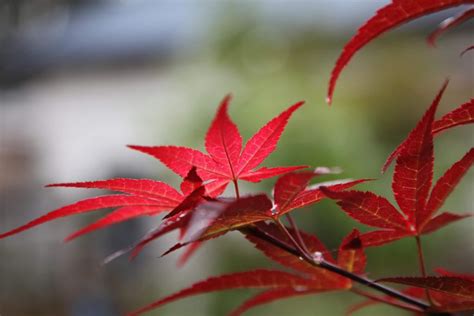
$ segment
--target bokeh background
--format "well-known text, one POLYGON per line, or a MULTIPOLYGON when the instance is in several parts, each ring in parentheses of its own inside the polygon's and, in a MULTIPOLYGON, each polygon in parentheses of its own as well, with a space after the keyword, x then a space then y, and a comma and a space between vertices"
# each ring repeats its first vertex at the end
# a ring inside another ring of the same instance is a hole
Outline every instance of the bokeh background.
MULTIPOLYGON (((459 11, 454 9, 420 19, 383 36, 358 53, 339 79, 332 108, 324 103, 329 74, 337 56, 359 25, 388 0, 327 0, 151 1, 0 0, 0 231, 5 231, 60 206, 101 192, 67 189, 44 189, 43 184, 119 177, 154 178, 178 185, 178 177, 151 158, 125 148, 126 144, 156 145, 173 144, 203 149, 203 137, 220 100, 230 91, 235 96, 229 111, 247 139, 263 124, 295 101, 304 100, 308 102, 291 120, 275 153, 267 159, 266 166, 305 164, 316 166, 341 166, 345 171, 340 177, 379 179, 360 187, 385 195, 393 202, 390 186, 392 168, 385 176, 379 171, 386 157, 414 126, 447 76, 452 79, 437 115, 441 115, 472 97, 474 84, 473 54, 457 55, 474 40, 472 20, 443 35, 437 48, 429 48, 424 38, 441 20, 459 11)), ((139 218, 67 243, 61 242, 65 236, 104 214, 99 212, 53 222, 0 242, 0 314, 4 316, 41 315, 102 316, 122 315, 207 276, 262 267, 275 267, 236 232, 207 243, 183 269, 176 268, 177 255, 157 258, 175 242, 175 234, 150 245, 134 263, 123 257, 103 267, 100 261, 112 252, 126 246, 159 222, 159 218, 139 218)), ((445 267, 461 272, 472 272, 474 250, 472 221, 466 220, 423 238, 428 268, 445 267)), ((293 298, 252 310, 248 315, 342 315, 349 305, 361 299, 350 293, 330 293, 316 296, 293 298)), ((332 250, 354 226, 367 231, 342 213, 330 201, 293 213, 303 229, 317 234, 332 250)), ((403 240, 384 247, 368 249, 370 277, 418 273, 414 240, 403 240)), ((244 290, 203 295, 169 305, 149 315, 224 315, 252 293, 244 290)), ((436 137, 436 178, 473 145, 472 127, 460 127, 436 137)), ((473 175, 471 171, 445 205, 445 210, 466 211, 473 210, 473 175)), ((389 307, 372 307, 358 315, 399 315, 404 314, 389 307)), ((271 190, 274 179, 257 184, 242 184, 244 192, 271 190)))

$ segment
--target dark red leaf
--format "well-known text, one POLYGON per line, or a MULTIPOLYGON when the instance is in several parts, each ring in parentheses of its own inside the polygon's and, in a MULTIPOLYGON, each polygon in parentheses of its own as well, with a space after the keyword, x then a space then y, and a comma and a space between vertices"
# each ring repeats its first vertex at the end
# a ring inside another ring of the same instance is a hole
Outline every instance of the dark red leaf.
POLYGON ((237 316, 241 315, 250 309, 260 305, 267 304, 281 299, 304 295, 312 294, 325 291, 326 290, 316 290, 312 289, 308 290, 301 290, 290 287, 288 288, 284 288, 272 289, 261 292, 247 300, 241 305, 236 309, 229 314, 229 316, 237 316))
POLYGON ((378 10, 375 15, 368 20, 363 26, 359 28, 357 32, 345 46, 332 71, 328 89, 327 103, 331 103, 336 82, 342 70, 348 63, 356 52, 368 43, 383 33, 402 24, 424 15, 440 11, 452 7, 474 2, 473 0, 393 0, 391 3, 378 10))
POLYGON ((115 210, 104 217, 72 234, 65 239, 65 241, 69 241, 78 237, 96 230, 101 229, 120 222, 136 217, 146 215, 153 215, 159 212, 170 209, 167 207, 163 208, 159 207, 149 206, 127 206, 115 210))
POLYGON ((395 230, 376 230, 378 231, 373 231, 366 233, 360 235, 360 238, 364 247, 378 246, 398 240, 405 237, 414 235, 410 232, 395 230))
POLYGON ((298 196, 301 193, 305 190, 312 178, 319 175, 324 174, 328 174, 340 171, 338 170, 333 170, 324 167, 320 167, 312 171, 301 172, 297 173, 290 173, 283 176, 278 179, 275 185, 274 190, 274 195, 275 203, 277 207, 279 213, 285 213, 287 208, 298 196))
POLYGON ((240 157, 238 166, 236 169, 236 174, 239 175, 245 174, 256 167, 268 156, 275 150, 278 141, 290 118, 294 111, 295 111, 305 103, 303 102, 298 102, 282 113, 274 118, 258 131, 247 143, 240 157))
POLYGON ((348 179, 346 180, 340 180, 324 182, 313 185, 309 187, 304 191, 303 191, 285 208, 284 212, 280 212, 279 215, 283 215, 284 213, 288 213, 289 211, 316 203, 320 201, 326 197, 320 188, 324 186, 334 191, 341 191, 352 187, 358 184, 371 180, 371 179, 350 180, 348 179))
POLYGON ((161 202, 167 202, 172 207, 178 204, 184 197, 172 187, 165 183, 159 181, 146 179, 136 179, 118 178, 116 179, 103 180, 86 182, 66 183, 60 183, 47 185, 47 187, 69 187, 80 188, 103 189, 126 193, 134 195, 146 197, 159 200, 161 202))
MULTIPOLYGON (((183 180, 180 186, 182 193, 186 196, 190 194, 201 186, 202 186, 203 182, 202 180, 197 173, 197 168, 193 166, 186 176, 183 180)), ((180 201, 184 198, 182 198, 178 201, 180 201)))
POLYGON ((435 231, 451 223, 473 216, 473 214, 455 214, 447 212, 445 212, 435 217, 430 220, 423 226, 421 231, 423 234, 427 234, 435 231))
POLYGON ((437 134, 447 129, 460 125, 474 123, 474 99, 471 100, 459 106, 459 107, 448 113, 433 123, 433 131, 432 129, 433 134, 437 134))
POLYGON ((24 231, 33 227, 59 218, 110 207, 129 206, 145 206, 168 207, 168 205, 163 205, 162 202, 143 197, 124 195, 110 195, 106 196, 102 196, 93 198, 89 198, 60 208, 38 218, 24 225, 7 232, 0 234, 0 238, 4 238, 18 233, 24 231))
POLYGON ((188 210, 194 209, 202 200, 203 202, 203 197, 206 192, 205 186, 201 186, 196 189, 190 194, 178 205, 169 213, 163 218, 166 219, 172 217, 188 210))
POLYGON ((466 21, 474 17, 474 8, 470 8, 460 13, 459 15, 451 17, 446 19, 442 22, 441 23, 436 30, 431 33, 427 39, 429 44, 433 46, 436 46, 436 41, 439 36, 450 28, 454 27, 461 24, 466 21))
POLYGON ((363 273, 365 271, 366 263, 367 259, 364 251, 362 241, 358 230, 354 229, 348 236, 346 236, 340 246, 338 254, 338 265, 347 271, 359 274, 363 273))
POLYGON ((463 57, 465 53, 474 49, 474 45, 473 45, 471 46, 470 46, 465 49, 460 53, 460 57, 463 57))
POLYGON ((407 232, 410 229, 409 224, 406 220, 394 207, 389 201, 382 197, 369 192, 355 191, 343 191, 339 192, 333 191, 325 187, 320 188, 326 196, 332 199, 338 200, 338 204, 348 215, 364 224, 380 228, 385 228, 398 230, 407 232))
POLYGON ((261 270, 250 271, 214 277, 196 283, 190 287, 168 296, 138 310, 129 314, 131 316, 139 315, 156 308, 176 300, 184 298, 189 296, 217 291, 242 288, 290 288, 303 291, 309 289, 314 285, 313 280, 308 280, 292 274, 281 271, 261 270))
POLYGON ((424 210, 431 186, 433 175, 433 166, 434 160, 432 126, 437 107, 442 96, 447 86, 448 81, 446 81, 429 108, 423 117, 409 135, 401 148, 396 161, 392 184, 392 189, 396 200, 401 210, 408 218, 411 223, 416 223, 416 216, 424 210))
POLYGON ((224 98, 208 131, 206 136, 205 143, 206 149, 210 156, 220 165, 222 165, 225 172, 230 178, 235 179, 236 174, 234 168, 237 166, 242 148, 242 138, 236 125, 230 119, 227 112, 231 96, 229 95, 224 98))
POLYGON ((441 292, 474 302, 474 280, 467 278, 448 276, 441 276, 437 277, 431 276, 426 277, 393 277, 380 279, 378 282, 390 282, 425 288, 432 290, 441 292))
POLYGON ((417 214, 417 227, 422 227, 443 204, 447 198, 469 169, 474 162, 474 148, 471 148, 466 154, 449 169, 446 172, 437 182, 433 188, 425 208, 417 214))
POLYGON ((206 239, 214 235, 223 233, 257 222, 264 220, 272 219, 271 215, 272 203, 266 195, 262 194, 260 195, 245 197, 239 199, 226 206, 219 215, 215 217, 210 224, 199 233, 199 238, 192 238, 193 241, 196 240, 206 239))

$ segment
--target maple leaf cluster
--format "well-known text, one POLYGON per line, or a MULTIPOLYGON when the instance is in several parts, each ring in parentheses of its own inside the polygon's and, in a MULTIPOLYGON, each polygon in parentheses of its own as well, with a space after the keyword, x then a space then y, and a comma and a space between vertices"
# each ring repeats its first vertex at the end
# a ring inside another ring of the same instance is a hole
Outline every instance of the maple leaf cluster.
MULTIPOLYGON (((349 314, 376 303, 384 303, 419 314, 465 311, 474 309, 474 276, 452 272, 442 268, 435 269, 436 275, 429 275, 425 269, 420 237, 438 230, 451 223, 470 217, 471 213, 438 212, 445 201, 474 163, 474 148, 470 149, 433 184, 434 156, 434 139, 438 135, 457 126, 474 123, 474 98, 463 104, 436 120, 436 110, 448 85, 446 81, 424 115, 402 143, 391 153, 382 168, 384 173, 395 160, 392 187, 397 207, 384 197, 365 191, 351 190, 352 187, 370 179, 345 179, 311 184, 315 177, 340 172, 337 168, 299 166, 279 167, 258 167, 274 150, 290 118, 304 103, 297 102, 271 120, 252 136, 244 146, 238 128, 228 115, 230 95, 223 99, 205 137, 206 153, 190 148, 175 146, 140 146, 132 145, 128 147, 156 158, 182 178, 179 190, 161 181, 150 179, 118 179, 52 184, 48 187, 65 187, 110 190, 118 193, 88 198, 60 208, 0 235, 4 238, 59 218, 104 209, 114 208, 102 218, 69 235, 66 240, 72 240, 78 237, 136 217, 162 215, 159 225, 129 247, 119 250, 107 258, 106 263, 128 252, 133 259, 151 242, 173 231, 179 231, 178 242, 162 255, 186 248, 178 262, 182 266, 206 241, 237 230, 264 255, 290 271, 259 269, 212 277, 156 301, 130 314, 138 315, 185 297, 210 292, 241 288, 257 288, 261 291, 238 306, 230 315, 239 315, 254 307, 284 298, 333 291, 351 291, 367 299, 349 309, 349 314), (291 215, 293 211, 316 203, 326 198, 334 200, 344 212, 354 219, 377 230, 362 233, 354 229, 342 240, 335 257, 316 236, 299 230, 291 215), (387 277, 374 281, 367 277, 365 248, 383 245, 407 237, 413 238, 417 241, 421 276, 387 277), (239 191, 239 181, 257 182, 277 176, 271 196, 264 193, 242 196, 239 191), (378 282, 396 283, 409 286, 399 292, 378 282), (235 197, 223 196, 229 183, 234 186, 235 197), (376 295, 356 287, 358 283, 384 294, 376 295)), ((330 102, 338 75, 356 52, 379 35, 401 24, 421 16, 474 1, 460 0, 395 0, 380 10, 362 26, 345 47, 335 66, 330 80, 328 98, 330 102)), ((442 23, 429 37, 428 41, 434 45, 436 38, 449 28, 474 16, 474 8, 468 8, 460 14, 442 23)))

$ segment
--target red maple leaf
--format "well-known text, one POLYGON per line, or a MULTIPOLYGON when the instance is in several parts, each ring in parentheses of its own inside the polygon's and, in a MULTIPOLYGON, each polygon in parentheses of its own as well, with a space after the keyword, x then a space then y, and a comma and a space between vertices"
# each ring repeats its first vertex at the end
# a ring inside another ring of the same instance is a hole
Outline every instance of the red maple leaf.
POLYGON ((120 192, 125 194, 108 195, 90 198, 65 206, 50 212, 19 227, 1 234, 0 238, 4 238, 45 223, 59 218, 97 210, 107 208, 115 207, 116 209, 97 221, 68 236, 65 241, 69 241, 83 235, 109 226, 133 218, 146 215, 150 216, 160 214, 166 211, 175 209, 188 199, 184 194, 188 194, 192 189, 202 188, 202 182, 196 173, 194 168, 192 168, 182 182, 181 186, 182 194, 177 191, 172 187, 163 182, 147 179, 128 179, 124 178, 84 182, 51 184, 47 187, 69 187, 95 189, 105 189, 120 192))
POLYGON ((345 46, 336 63, 332 71, 328 89, 327 102, 331 103, 337 79, 343 69, 349 62, 354 55, 363 47, 382 34, 394 28, 419 17, 443 10, 448 8, 466 4, 473 4, 474 0, 392 0, 392 2, 378 10, 375 15, 370 18, 366 23, 359 28, 357 32, 345 46))
MULTIPOLYGON (((196 283, 187 288, 163 298, 129 314, 131 316, 139 315, 179 299, 195 295, 217 291, 242 288, 264 288, 265 290, 247 300, 229 315, 235 316, 239 315, 251 308, 285 298, 323 292, 349 289, 352 285, 350 280, 326 270, 313 266, 290 253, 266 241, 251 235, 246 235, 247 239, 268 257, 273 260, 302 274, 301 275, 275 270, 255 270, 214 277, 196 283)), ((343 241, 340 248, 337 262, 340 266, 357 273, 361 273, 365 268, 366 259, 359 238, 359 233, 355 230, 348 235, 343 241)), ((315 236, 299 231, 298 233, 301 237, 310 251, 323 254, 328 261, 335 262, 331 255, 320 241, 315 236)), ((290 242, 288 237, 274 224, 266 224, 262 222, 255 225, 259 229, 284 242, 290 242)), ((287 228, 290 232, 295 233, 293 229, 287 228)))
POLYGON ((472 214, 458 215, 447 212, 434 216, 451 192, 474 162, 474 148, 470 149, 467 153, 440 177, 432 189, 433 165, 434 160, 433 147, 433 129, 435 112, 443 91, 446 87, 446 82, 430 107, 415 128, 398 148, 395 155, 397 159, 392 184, 393 192, 401 212, 386 199, 371 192, 351 191, 337 192, 328 188, 321 188, 325 195, 338 201, 338 205, 350 216, 364 224, 382 229, 360 235, 365 247, 384 244, 408 236, 418 236, 432 232, 450 223, 467 217, 472 214))
POLYGON ((278 141, 291 116, 304 102, 298 102, 264 125, 247 143, 242 150, 242 138, 237 127, 228 116, 228 107, 231 96, 227 96, 222 102, 206 135, 205 144, 208 155, 190 148, 174 146, 154 146, 150 147, 130 145, 130 148, 146 153, 158 159, 174 172, 184 177, 191 167, 195 166, 200 177, 207 182, 211 182, 208 186, 208 195, 216 196, 224 191, 229 182, 237 183, 238 179, 255 182, 306 167, 304 166, 280 167, 268 168, 264 167, 256 169, 275 149, 278 141))

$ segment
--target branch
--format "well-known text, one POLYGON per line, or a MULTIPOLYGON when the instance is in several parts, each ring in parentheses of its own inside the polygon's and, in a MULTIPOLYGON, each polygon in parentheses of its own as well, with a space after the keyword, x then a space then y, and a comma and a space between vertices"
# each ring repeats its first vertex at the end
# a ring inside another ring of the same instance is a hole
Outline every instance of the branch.
POLYGON ((250 226, 241 229, 241 232, 249 234, 268 242, 296 256, 301 258, 314 266, 322 268, 347 278, 355 282, 368 287, 404 302, 422 309, 423 310, 427 310, 431 307, 426 303, 406 295, 396 290, 376 282, 366 277, 349 272, 321 258, 313 258, 309 256, 302 255, 298 249, 291 245, 257 228, 257 227, 250 226))

